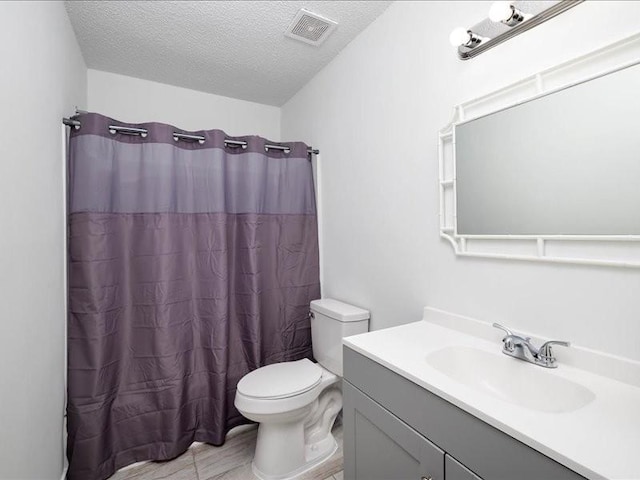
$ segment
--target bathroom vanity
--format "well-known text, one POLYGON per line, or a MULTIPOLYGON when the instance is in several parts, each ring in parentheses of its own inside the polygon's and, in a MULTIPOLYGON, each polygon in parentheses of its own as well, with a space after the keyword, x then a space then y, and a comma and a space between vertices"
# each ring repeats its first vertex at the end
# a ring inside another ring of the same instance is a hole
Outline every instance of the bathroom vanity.
POLYGON ((595 353, 579 348, 570 354, 561 352, 558 369, 545 369, 501 354, 500 332, 493 332, 489 324, 426 308, 424 321, 344 339, 344 435, 345 479, 420 480, 566 480, 614 478, 625 479, 640 478, 640 462, 636 459, 640 448, 640 387, 632 382, 640 379, 637 362, 626 362, 612 357, 590 358, 595 353), (618 371, 618 378, 604 377, 605 371, 587 371, 571 366, 572 362, 596 365, 618 371))
POLYGON ((434 480, 531 479, 577 480, 583 477, 507 435, 379 364, 345 346, 345 381, 344 386, 345 470, 346 478, 395 480, 429 478, 434 480), (468 466, 473 472, 463 466, 468 466))

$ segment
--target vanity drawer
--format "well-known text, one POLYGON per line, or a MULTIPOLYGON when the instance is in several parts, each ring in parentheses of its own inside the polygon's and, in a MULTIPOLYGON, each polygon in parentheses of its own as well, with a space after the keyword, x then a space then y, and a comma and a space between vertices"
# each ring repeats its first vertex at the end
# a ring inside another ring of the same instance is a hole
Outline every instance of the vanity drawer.
POLYGON ((578 474, 439 397, 370 359, 344 346, 344 379, 463 464, 485 480, 571 480, 585 479, 578 474))

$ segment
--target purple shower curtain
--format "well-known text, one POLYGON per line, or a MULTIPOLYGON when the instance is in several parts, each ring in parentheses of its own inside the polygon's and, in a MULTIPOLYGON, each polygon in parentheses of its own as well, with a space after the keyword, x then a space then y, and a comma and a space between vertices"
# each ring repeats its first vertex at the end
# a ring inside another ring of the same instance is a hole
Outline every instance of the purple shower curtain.
POLYGON ((136 461, 170 459, 185 451, 194 440, 221 445, 229 428, 246 422, 233 405, 237 381, 248 372, 265 364, 312 357, 308 310, 310 301, 320 297, 316 210, 311 167, 305 143, 287 143, 291 153, 265 149, 266 140, 256 136, 232 138, 247 142, 246 148, 226 146, 224 132, 217 130, 192 132, 205 137, 205 143, 173 140, 173 126, 156 123, 131 125, 91 113, 79 117, 82 127, 70 133, 69 186, 68 448, 69 480, 95 480, 108 478, 116 469, 136 461), (148 129, 147 137, 108 132, 112 124, 148 129))

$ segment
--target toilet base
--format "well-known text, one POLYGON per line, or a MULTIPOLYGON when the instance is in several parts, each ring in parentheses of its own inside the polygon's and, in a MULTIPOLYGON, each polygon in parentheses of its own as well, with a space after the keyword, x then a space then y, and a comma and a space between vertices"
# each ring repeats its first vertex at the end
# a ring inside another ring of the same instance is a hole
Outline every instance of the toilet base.
POLYGON ((237 392, 235 405, 244 416, 259 423, 256 445, 252 466, 253 473, 261 480, 292 480, 323 463, 336 452, 338 445, 331 432, 336 418, 342 407, 341 379, 334 374, 323 369, 321 380, 315 388, 301 395, 273 400, 257 400, 237 392))
POLYGON ((331 433, 324 439, 314 444, 305 446, 304 457, 305 455, 305 463, 295 470, 282 475, 271 475, 265 473, 255 466, 255 461, 252 461, 252 468, 253 474, 261 480, 293 480, 304 473, 320 465, 329 459, 338 449, 338 444, 331 433))

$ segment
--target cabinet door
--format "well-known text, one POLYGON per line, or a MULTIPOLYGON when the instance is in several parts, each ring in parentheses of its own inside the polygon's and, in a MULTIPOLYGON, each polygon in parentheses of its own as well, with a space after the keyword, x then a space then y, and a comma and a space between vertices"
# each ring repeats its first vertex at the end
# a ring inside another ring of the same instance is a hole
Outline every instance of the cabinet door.
POLYGON ((483 480, 458 462, 453 458, 447 454, 445 457, 445 476, 446 480, 483 480))
POLYGON ((347 382, 344 382, 343 390, 344 400, 343 414, 344 428, 344 472, 346 480, 444 480, 444 452, 430 442, 410 427, 347 382))

